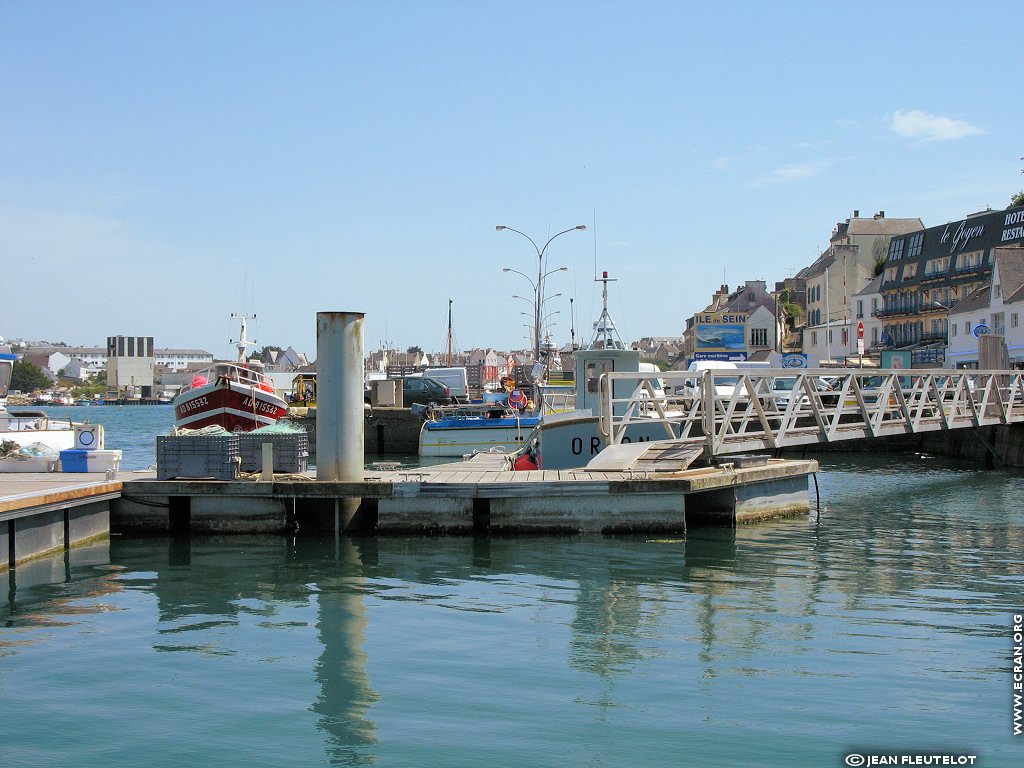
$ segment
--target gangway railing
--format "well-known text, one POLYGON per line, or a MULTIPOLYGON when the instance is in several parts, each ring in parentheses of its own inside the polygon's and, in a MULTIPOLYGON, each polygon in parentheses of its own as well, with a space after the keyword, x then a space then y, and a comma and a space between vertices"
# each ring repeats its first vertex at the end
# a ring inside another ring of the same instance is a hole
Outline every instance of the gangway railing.
POLYGON ((699 372, 603 373, 599 383, 599 431, 609 445, 622 443, 631 424, 664 424, 666 439, 702 444, 706 457, 755 450, 769 450, 809 444, 1024 422, 1024 371, 976 371, 972 370, 827 368, 823 369, 710 369, 699 372))

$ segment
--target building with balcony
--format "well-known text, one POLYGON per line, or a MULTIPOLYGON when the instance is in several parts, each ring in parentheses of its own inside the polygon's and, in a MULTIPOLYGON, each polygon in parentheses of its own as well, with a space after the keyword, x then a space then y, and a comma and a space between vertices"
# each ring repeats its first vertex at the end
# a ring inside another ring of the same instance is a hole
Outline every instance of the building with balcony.
POLYGON ((891 239, 880 287, 883 303, 878 315, 883 321, 883 339, 890 348, 913 350, 914 365, 943 364, 946 343, 952 341, 948 322, 951 308, 961 304, 991 281, 996 250, 1004 246, 1024 243, 1024 205, 1000 211, 986 211, 970 215, 959 221, 919 230, 891 239))

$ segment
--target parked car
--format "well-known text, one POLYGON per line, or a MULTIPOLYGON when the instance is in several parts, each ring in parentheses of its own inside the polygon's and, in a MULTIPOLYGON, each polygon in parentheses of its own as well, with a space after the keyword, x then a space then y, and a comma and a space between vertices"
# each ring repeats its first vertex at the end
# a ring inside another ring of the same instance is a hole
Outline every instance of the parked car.
MULTIPOLYGON (((776 405, 781 409, 785 410, 789 405, 792 396, 797 385, 797 376, 788 376, 786 377, 776 377, 772 379, 771 389, 776 405)), ((799 408, 807 408, 810 406, 810 400, 804 392, 797 390, 796 394, 799 399, 799 408)))
MULTIPOLYGON (((402 382, 404 407, 409 407, 416 405, 443 404, 453 402, 450 388, 440 381, 427 376, 406 376, 394 380, 402 382)), ((367 386, 364 391, 365 402, 371 403, 371 389, 367 386)))

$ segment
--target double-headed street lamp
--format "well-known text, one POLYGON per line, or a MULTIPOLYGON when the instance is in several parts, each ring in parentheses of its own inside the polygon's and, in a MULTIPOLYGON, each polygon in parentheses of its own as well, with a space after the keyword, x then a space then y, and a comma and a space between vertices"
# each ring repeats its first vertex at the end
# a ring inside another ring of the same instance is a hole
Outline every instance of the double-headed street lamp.
POLYGON ((542 247, 538 247, 535 241, 523 232, 503 225, 496 225, 496 231, 506 230, 514 232, 526 238, 533 246, 538 258, 538 268, 536 282, 523 272, 509 268, 503 268, 503 272, 513 272, 526 278, 534 292, 535 298, 532 303, 534 311, 534 359, 539 362, 541 358, 541 343, 542 307, 545 300, 544 293, 544 281, 549 275, 562 271, 567 271, 567 267, 562 267, 546 272, 544 268, 545 255, 548 247, 554 239, 569 232, 586 230, 586 225, 580 225, 557 233, 548 239, 542 247))

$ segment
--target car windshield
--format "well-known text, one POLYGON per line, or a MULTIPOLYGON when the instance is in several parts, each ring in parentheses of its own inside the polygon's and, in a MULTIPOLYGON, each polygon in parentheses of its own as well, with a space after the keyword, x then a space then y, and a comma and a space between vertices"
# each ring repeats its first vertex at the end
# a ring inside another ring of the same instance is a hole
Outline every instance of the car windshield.
POLYGON ((796 377, 780 377, 773 380, 772 388, 776 390, 792 390, 796 383, 796 377))

